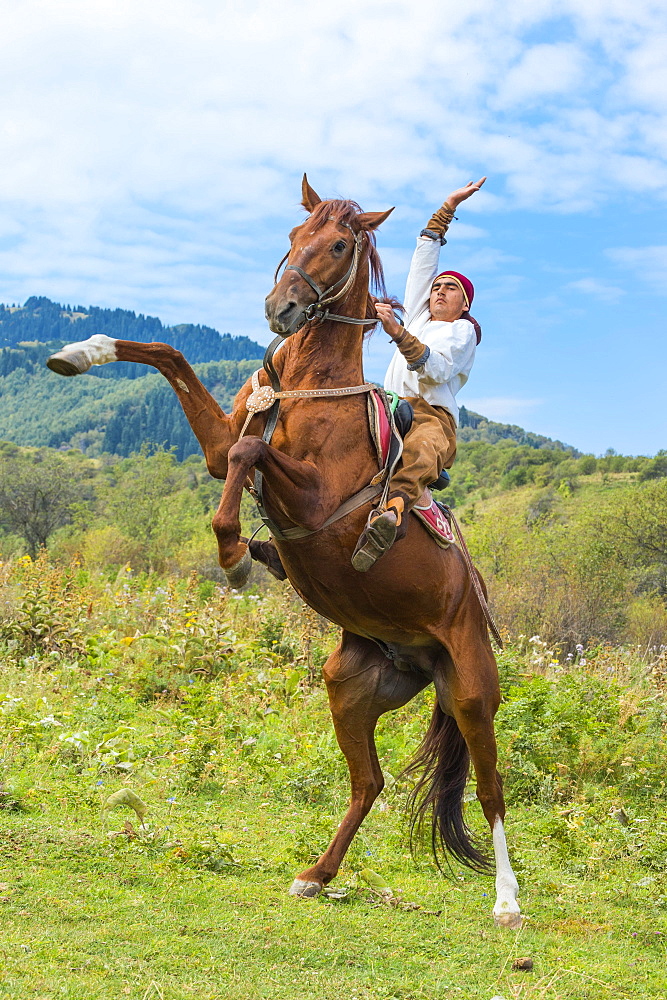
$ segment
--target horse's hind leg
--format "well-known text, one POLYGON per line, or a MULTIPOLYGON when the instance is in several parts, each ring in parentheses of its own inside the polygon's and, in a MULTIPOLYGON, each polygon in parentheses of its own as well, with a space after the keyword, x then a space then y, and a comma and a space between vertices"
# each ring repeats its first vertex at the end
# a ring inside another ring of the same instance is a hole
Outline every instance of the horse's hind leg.
POLYGON ((47 360, 47 366, 58 374, 70 376, 86 373, 92 366, 118 361, 124 361, 149 365, 157 369, 167 379, 174 390, 192 429, 204 453, 210 474, 215 478, 225 478, 227 471, 226 454, 238 435, 232 422, 201 382, 181 353, 169 345, 160 343, 146 343, 118 340, 99 334, 85 341, 68 345, 47 360))
POLYGON ((324 672, 337 740, 348 764, 351 783, 350 805, 331 844, 315 864, 297 877, 290 890, 290 894, 314 896, 336 876, 343 858, 354 836, 385 784, 375 748, 374 732, 377 721, 383 713, 405 704, 429 682, 424 676, 398 671, 373 642, 343 631, 342 643, 326 661, 324 672))
POLYGON ((454 664, 444 678, 436 678, 436 685, 454 717, 468 747, 476 775, 477 795, 492 832, 496 869, 496 899, 493 910, 494 920, 501 925, 513 928, 521 926, 520 908, 517 899, 519 887, 509 860, 504 829, 505 807, 501 778, 497 770, 497 749, 493 721, 500 699, 497 668, 481 616, 474 612, 465 612, 447 634, 447 645, 454 664))

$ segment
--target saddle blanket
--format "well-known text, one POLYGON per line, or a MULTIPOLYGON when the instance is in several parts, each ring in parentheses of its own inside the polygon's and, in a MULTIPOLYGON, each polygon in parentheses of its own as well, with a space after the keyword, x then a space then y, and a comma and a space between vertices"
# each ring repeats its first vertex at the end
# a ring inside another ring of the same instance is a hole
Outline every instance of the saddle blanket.
MULTIPOLYGON (((427 488, 411 511, 421 522, 440 547, 446 548, 455 542, 449 521, 427 488)), ((372 436, 377 449, 379 461, 384 464, 390 444, 392 435, 392 428, 388 420, 385 407, 379 393, 373 392, 368 394, 369 406, 369 418, 372 436)))
POLYGON ((419 503, 413 507, 411 513, 415 515, 421 522, 440 547, 445 548, 456 542, 449 521, 438 504, 433 498, 429 489, 426 489, 420 498, 419 503))

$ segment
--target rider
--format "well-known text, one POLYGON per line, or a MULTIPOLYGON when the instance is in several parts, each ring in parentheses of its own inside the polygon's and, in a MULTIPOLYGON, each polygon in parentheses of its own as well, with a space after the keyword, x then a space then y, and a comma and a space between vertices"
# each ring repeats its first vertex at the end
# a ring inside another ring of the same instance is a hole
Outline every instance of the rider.
POLYGON ((412 427, 405 438, 402 459, 391 481, 391 491, 386 509, 372 510, 352 556, 352 564, 359 572, 366 572, 407 530, 407 513, 419 500, 425 488, 438 477, 443 469, 451 467, 455 459, 458 412, 455 397, 467 380, 474 361, 476 347, 481 338, 481 329, 469 312, 474 294, 473 282, 456 271, 437 272, 440 248, 458 205, 480 189, 486 178, 452 192, 420 234, 410 267, 405 294, 405 325, 397 320, 390 304, 378 302, 375 309, 385 331, 397 346, 385 378, 385 388, 410 401, 414 411, 412 427))

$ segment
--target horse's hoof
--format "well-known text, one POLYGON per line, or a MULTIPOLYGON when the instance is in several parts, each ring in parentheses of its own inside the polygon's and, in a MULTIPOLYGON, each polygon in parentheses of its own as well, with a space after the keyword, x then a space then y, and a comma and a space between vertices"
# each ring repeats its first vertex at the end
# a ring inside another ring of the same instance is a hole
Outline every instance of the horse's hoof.
POLYGON ((317 896, 322 890, 322 885, 314 881, 307 881, 296 878, 289 889, 289 895, 311 898, 317 896))
POLYGON ((252 558, 247 547, 239 562, 228 568, 223 567, 227 580, 228 585, 233 589, 239 590, 246 586, 249 579, 252 567, 252 558))
POLYGON ((519 912, 506 912, 508 913, 494 914, 494 922, 496 926, 513 930, 518 930, 522 927, 523 919, 519 912))
POLYGON ((85 373, 91 368, 91 363, 83 351, 70 351, 64 350, 54 354, 47 359, 46 364, 49 369, 60 375, 67 376, 73 376, 85 373))

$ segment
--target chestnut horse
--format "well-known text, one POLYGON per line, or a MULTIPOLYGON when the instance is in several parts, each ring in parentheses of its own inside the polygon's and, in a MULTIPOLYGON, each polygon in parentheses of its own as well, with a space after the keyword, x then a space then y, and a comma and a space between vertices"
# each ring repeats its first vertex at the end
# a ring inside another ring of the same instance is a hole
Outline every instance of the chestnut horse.
MULTIPOLYGON (((378 474, 377 454, 369 431, 366 394, 282 399, 270 444, 262 436, 272 410, 253 414, 242 437, 251 382, 240 389, 229 417, 222 411, 178 351, 165 344, 122 341, 99 335, 69 346, 50 358, 49 367, 63 375, 81 374, 93 365, 119 360, 153 365, 170 382, 204 453, 210 474, 226 483, 213 523, 221 566, 237 580, 246 576, 249 548, 241 536, 240 501, 250 473, 260 472, 264 479, 263 501, 270 519, 282 529, 305 528, 301 538, 274 538, 281 562, 295 590, 314 610, 342 627, 341 642, 323 667, 338 744, 349 763, 351 803, 329 847, 313 866, 297 875, 290 892, 312 897, 336 876, 349 844, 384 785, 373 734, 380 715, 401 707, 432 681, 437 696, 430 726, 410 770, 420 776, 413 798, 413 825, 430 812, 432 843, 474 869, 485 869, 490 864, 476 847, 463 817, 463 798, 471 759, 474 766, 478 798, 491 830, 495 855, 497 896, 492 912, 498 924, 519 926, 518 885, 509 861, 504 830, 505 807, 499 773, 493 721, 500 699, 497 669, 480 605, 459 547, 439 549, 416 518, 410 517, 407 533, 368 573, 358 574, 349 560, 368 515, 369 503, 322 528, 326 520, 378 474)), ((353 201, 322 201, 303 178, 303 205, 310 215, 291 232, 288 266, 265 301, 270 329, 285 339, 274 363, 284 389, 318 390, 362 385, 363 320, 374 313, 369 279, 382 289, 382 272, 373 232, 390 213, 363 213, 353 201), (336 291, 335 315, 354 320, 344 323, 321 307, 323 288, 336 291)), ((265 369, 260 370, 260 385, 270 384, 265 369)))

